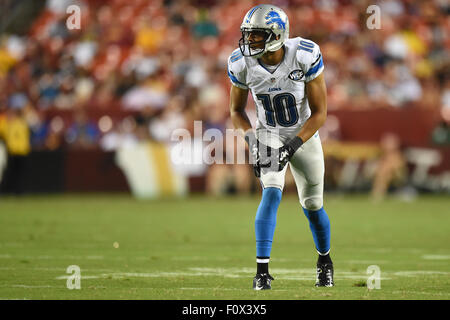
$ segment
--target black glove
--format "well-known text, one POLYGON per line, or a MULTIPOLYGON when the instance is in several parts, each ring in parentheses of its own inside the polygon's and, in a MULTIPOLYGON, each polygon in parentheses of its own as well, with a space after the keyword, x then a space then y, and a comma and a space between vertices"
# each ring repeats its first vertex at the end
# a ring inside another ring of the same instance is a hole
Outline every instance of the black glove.
POLYGON ((296 136, 290 140, 287 144, 283 146, 278 149, 278 171, 279 171, 283 170, 284 166, 289 162, 291 158, 294 154, 301 146, 303 142, 301 138, 297 136, 296 136))
POLYGON ((258 141, 253 131, 249 131, 245 135, 245 140, 248 144, 250 156, 252 159, 252 164, 255 176, 259 178, 261 175, 261 167, 270 167, 270 159, 271 152, 270 148, 264 145, 258 141), (260 150, 267 147, 266 152, 263 156, 264 159, 262 161, 260 150))

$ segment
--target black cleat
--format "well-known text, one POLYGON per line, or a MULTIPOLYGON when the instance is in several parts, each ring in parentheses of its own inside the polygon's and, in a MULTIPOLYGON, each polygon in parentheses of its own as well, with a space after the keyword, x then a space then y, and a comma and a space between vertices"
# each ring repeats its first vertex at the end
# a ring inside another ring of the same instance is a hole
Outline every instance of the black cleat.
POLYGON ((333 265, 332 263, 328 263, 320 264, 322 263, 317 263, 316 281, 315 286, 318 287, 333 287, 334 285, 334 272, 333 265))
POLYGON ((271 289, 271 281, 275 279, 268 273, 264 273, 262 274, 256 274, 256 275, 253 280, 253 289, 256 290, 267 290, 271 289))

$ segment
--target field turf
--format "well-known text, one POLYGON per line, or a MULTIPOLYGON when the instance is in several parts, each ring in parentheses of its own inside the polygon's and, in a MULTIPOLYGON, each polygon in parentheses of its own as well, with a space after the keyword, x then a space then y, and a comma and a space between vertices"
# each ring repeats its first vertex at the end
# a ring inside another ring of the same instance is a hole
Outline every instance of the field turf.
POLYGON ((0 198, 0 299, 139 299, 226 300, 360 299, 450 299, 450 199, 448 195, 419 196, 415 201, 407 202, 392 197, 381 203, 373 203, 364 195, 325 195, 325 206, 331 221, 331 254, 335 267, 335 288, 314 288, 316 254, 307 221, 294 195, 285 195, 279 208, 270 271, 274 278, 272 290, 255 292, 251 288, 255 268, 254 217, 260 197, 233 197, 213 198, 194 196, 183 199, 137 200, 125 194, 96 195, 43 195, 0 198), (69 265, 78 265, 81 271, 81 290, 70 290, 66 287, 68 274, 66 270, 69 265), (369 290, 366 286, 368 276, 367 269, 370 265, 377 265, 381 272, 380 289, 369 290))

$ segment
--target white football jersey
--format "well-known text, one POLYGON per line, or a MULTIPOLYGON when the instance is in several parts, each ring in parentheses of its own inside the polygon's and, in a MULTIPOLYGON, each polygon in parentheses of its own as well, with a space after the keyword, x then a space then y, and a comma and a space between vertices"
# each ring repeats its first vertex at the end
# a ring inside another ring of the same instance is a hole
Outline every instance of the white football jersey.
POLYGON ((262 65, 259 60, 252 57, 244 57, 239 48, 233 51, 228 60, 228 74, 233 85, 243 89, 249 89, 255 102, 257 114, 256 129, 264 128, 285 137, 292 137, 297 134, 311 114, 305 91, 305 84, 320 75, 324 69, 323 60, 319 46, 311 41, 299 37, 290 39, 285 42, 285 54, 281 63, 275 71, 271 72, 262 65))

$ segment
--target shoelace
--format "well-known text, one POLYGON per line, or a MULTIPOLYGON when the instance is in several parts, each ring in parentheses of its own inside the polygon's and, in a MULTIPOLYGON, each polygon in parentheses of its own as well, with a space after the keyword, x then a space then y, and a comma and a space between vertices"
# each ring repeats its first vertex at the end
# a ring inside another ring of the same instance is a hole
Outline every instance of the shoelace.
POLYGON ((274 278, 269 274, 265 274, 261 275, 261 276, 257 278, 258 283, 262 283, 264 280, 264 283, 267 283, 268 280, 274 280, 274 278))
POLYGON ((317 271, 317 280, 321 280, 322 281, 324 280, 328 283, 326 284, 331 284, 332 282, 332 276, 331 269, 325 269, 326 272, 322 272, 325 270, 321 268, 318 268, 317 271))

